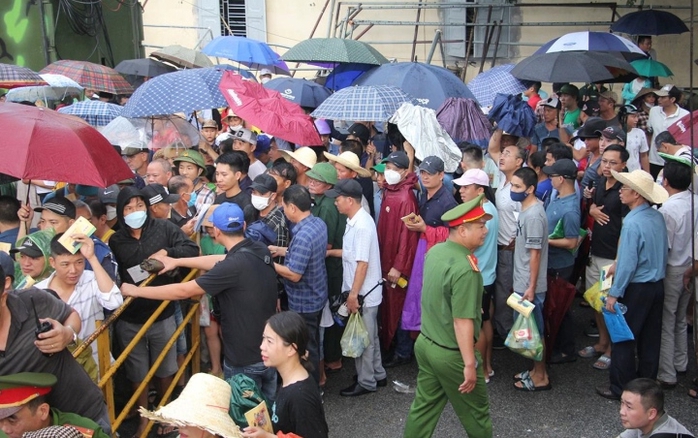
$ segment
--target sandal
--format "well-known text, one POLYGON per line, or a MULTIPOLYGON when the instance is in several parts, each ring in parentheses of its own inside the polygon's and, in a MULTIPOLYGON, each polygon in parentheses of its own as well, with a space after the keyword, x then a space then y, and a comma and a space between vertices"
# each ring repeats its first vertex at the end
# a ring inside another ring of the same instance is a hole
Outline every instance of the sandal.
POLYGON ((514 388, 521 391, 533 392, 550 390, 553 388, 549 382, 547 385, 539 386, 535 386, 529 374, 526 378, 519 381, 522 385, 521 387, 517 385, 518 382, 514 382, 514 388))
POLYGON ((527 371, 523 371, 514 375, 513 378, 514 381, 518 381, 531 378, 530 377, 530 371, 526 370, 527 371))
POLYGON ((588 359, 598 357, 598 356, 603 354, 603 352, 598 351, 593 347, 595 346, 588 346, 578 352, 578 355, 583 358, 588 359))
POLYGON ((610 366, 611 362, 611 357, 607 356, 608 355, 602 354, 596 361, 593 365, 594 368, 600 370, 608 370, 610 366))

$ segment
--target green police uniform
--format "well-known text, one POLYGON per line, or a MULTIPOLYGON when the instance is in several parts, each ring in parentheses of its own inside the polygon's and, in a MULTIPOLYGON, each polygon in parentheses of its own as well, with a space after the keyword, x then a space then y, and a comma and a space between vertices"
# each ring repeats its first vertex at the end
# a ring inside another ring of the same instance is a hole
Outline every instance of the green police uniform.
MULTIPOLYGON (((422 308, 421 333, 414 346, 419 368, 416 395, 407 419, 404 436, 409 438, 430 437, 433 433, 446 402, 450 401, 464 428, 470 437, 487 438, 492 436, 492 427, 489 412, 489 401, 482 366, 477 366, 477 382, 471 393, 461 394, 458 389, 463 382, 465 365, 459 349, 453 323, 454 318, 473 320, 475 342, 479 335, 483 286, 482 277, 477 266, 477 261, 470 250, 455 242, 449 240, 435 246, 426 254, 421 304, 422 308)), ((482 196, 458 206, 443 215, 442 219, 452 227, 470 221, 470 217, 480 218, 484 217, 484 210, 479 214, 482 196)), ((475 349, 476 360, 481 363, 480 355, 475 349)))

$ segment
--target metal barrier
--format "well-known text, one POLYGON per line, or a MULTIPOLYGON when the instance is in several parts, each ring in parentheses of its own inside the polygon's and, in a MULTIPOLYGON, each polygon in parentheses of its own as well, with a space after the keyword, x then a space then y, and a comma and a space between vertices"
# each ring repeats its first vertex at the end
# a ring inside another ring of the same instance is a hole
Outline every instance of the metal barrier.
MULTIPOLYGON (((133 301, 134 297, 128 297, 119 308, 114 311, 106 320, 99 324, 96 330, 72 353, 75 358, 96 340, 98 352, 98 363, 100 379, 98 385, 103 392, 107 405, 112 430, 114 434, 129 414, 139 397, 148 387, 154 375, 170 349, 174 347, 177 339, 190 321, 192 325, 191 336, 191 347, 169 386, 163 394, 158 406, 162 406, 167 403, 178 381, 184 373, 189 363, 192 362, 192 374, 199 372, 200 361, 199 350, 200 340, 199 319, 195 317, 199 308, 200 304, 195 302, 184 317, 181 325, 179 325, 149 370, 144 379, 119 414, 117 416, 114 399, 114 388, 112 378, 123 364, 128 356, 149 329, 169 304, 171 300, 165 300, 161 304, 144 324, 139 331, 115 361, 111 365, 110 344, 108 329, 133 301)), ((192 269, 188 275, 180 283, 192 280, 199 271, 192 269)), ((153 274, 139 285, 144 288, 149 285, 157 275, 153 274)), ((153 422, 150 422, 140 437, 145 438, 151 430, 153 422)))

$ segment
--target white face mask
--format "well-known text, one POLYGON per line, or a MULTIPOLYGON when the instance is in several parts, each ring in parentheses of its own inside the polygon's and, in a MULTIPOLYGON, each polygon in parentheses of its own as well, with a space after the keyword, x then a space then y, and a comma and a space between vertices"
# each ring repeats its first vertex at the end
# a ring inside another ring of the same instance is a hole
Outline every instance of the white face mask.
POLYGON ((109 206, 106 206, 106 216, 108 221, 110 221, 116 218, 117 214, 117 212, 116 207, 107 205, 109 206))
POLYGON ((270 198, 265 197, 252 194, 251 197, 251 202, 254 208, 260 211, 261 211, 268 207, 270 203, 270 198))
POLYGON ((646 107, 651 108, 655 106, 655 104, 647 102, 644 102, 644 104, 646 107))
POLYGON ((264 84, 270 81, 271 79, 268 77, 262 77, 260 81, 263 85, 264 84))
POLYGON ((387 169, 386 169, 384 173, 384 175, 386 182, 390 185, 394 185, 400 182, 401 178, 401 176, 399 172, 393 170, 387 169))

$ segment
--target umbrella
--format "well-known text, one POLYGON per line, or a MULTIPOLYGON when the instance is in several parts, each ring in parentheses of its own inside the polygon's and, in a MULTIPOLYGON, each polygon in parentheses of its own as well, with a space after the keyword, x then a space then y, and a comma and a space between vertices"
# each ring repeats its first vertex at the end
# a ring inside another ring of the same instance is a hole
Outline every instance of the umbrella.
POLYGON ((133 94, 124 108, 122 115, 126 117, 144 117, 160 115, 168 115, 180 112, 190 114, 195 111, 212 108, 218 108, 227 106, 227 102, 218 87, 224 70, 212 67, 183 70, 158 76, 142 84, 133 94))
POLYGON ((316 108, 332 94, 331 90, 315 82, 304 79, 290 78, 276 78, 267 82, 263 87, 278 91, 286 99, 303 107, 316 108))
POLYGON ((254 73, 249 70, 242 68, 238 66, 234 66, 229 64, 219 64, 214 66, 222 70, 226 70, 233 71, 239 74, 245 78, 258 82, 257 78, 255 77, 254 73))
POLYGON ((53 63, 41 70, 41 73, 45 73, 60 74, 69 77, 85 88, 113 94, 130 94, 134 91, 132 87, 118 72, 111 68, 97 64, 85 61, 60 60, 53 63))
POLYGON ((7 100, 13 102, 18 102, 27 101, 34 102, 38 100, 49 101, 56 101, 61 100, 70 95, 82 96, 84 89, 75 81, 62 75, 48 74, 40 74, 41 78, 49 85, 41 86, 36 86, 20 87, 9 90, 7 94, 7 100))
POLYGON ((123 148, 131 146, 142 148, 146 146, 153 151, 175 144, 188 148, 198 145, 200 139, 198 131, 194 126, 185 119, 178 116, 170 116, 139 118, 128 118, 121 116, 116 118, 100 130, 101 134, 113 145, 123 148))
POLYGON ((161 61, 169 62, 179 67, 191 69, 192 68, 210 67, 214 65, 209 58, 200 51, 189 49, 179 45, 170 45, 151 53, 150 56, 161 61))
POLYGON ((548 276, 547 280, 548 288, 543 311, 545 328, 545 348, 547 360, 549 359, 554 347, 559 328, 566 313, 570 307, 574 299, 576 292, 576 287, 562 278, 553 278, 548 276))
POLYGON ((495 98, 491 109, 488 114, 489 118, 497 123, 498 128, 512 135, 522 137, 531 137, 535 125, 537 120, 534 112, 528 104, 522 100, 521 95, 508 95, 498 94, 495 98))
POLYGON ((376 67, 375 65, 367 64, 350 63, 348 64, 338 64, 326 78, 325 82, 325 86, 330 89, 336 91, 349 86, 357 80, 362 75, 366 72, 376 67))
POLYGON ((626 61, 607 53, 599 52, 556 52, 554 53, 535 54, 521 61, 512 69, 511 74, 519 79, 546 82, 580 82, 584 83, 603 82, 626 82, 636 77, 637 73, 631 65, 626 61))
POLYGON ((324 118, 332 120, 365 121, 383 122, 388 120, 404 102, 419 104, 414 98, 395 86, 377 85, 379 86, 354 86, 345 88, 331 95, 310 115, 315 118, 324 118))
POLYGON ((678 17, 670 12, 660 10, 649 9, 633 12, 625 15, 611 25, 611 30, 615 32, 620 32, 632 35, 652 35, 681 34, 689 31, 685 23, 678 17))
POLYGON ((74 115, 81 118, 94 127, 100 127, 105 126, 121 114, 123 110, 122 106, 97 100, 84 100, 59 109, 58 113, 74 115))
POLYGON ((582 31, 569 33, 548 42, 539 48, 534 54, 577 51, 612 52, 628 52, 637 54, 645 57, 646 55, 636 44, 627 39, 620 36, 606 32, 602 32, 582 31))
POLYGON ((37 73, 28 68, 9 64, 0 63, 0 88, 4 88, 9 89, 17 87, 47 85, 44 79, 37 73))
POLYGON ((105 138, 94 128, 74 117, 42 108, 10 103, 0 103, 0 130, 3 134, 3 140, 0 144, 0 155, 14 159, 0 160, 0 172, 21 179, 39 179, 68 182, 99 187, 106 187, 119 181, 132 177, 133 173, 105 138))
POLYGON ((388 63, 387 59, 375 49, 371 46, 365 43, 351 39, 335 38, 313 38, 301 42, 290 48, 282 57, 283 60, 310 63, 320 62, 323 63, 358 63, 376 65, 388 63))
POLYGON ((477 102, 471 99, 459 98, 448 98, 436 112, 437 119, 455 142, 466 141, 479 145, 484 148, 488 146, 491 133, 492 127, 489 121, 482 111, 477 102))
POLYGON ((643 59, 635 60, 630 62, 640 76, 645 77, 666 77, 673 76, 673 72, 669 68, 669 67, 662 63, 654 60, 650 58, 645 58, 643 59))
POLYGON ((528 87, 510 73, 515 66, 514 64, 505 64, 490 69, 477 75, 474 79, 470 81, 467 85, 470 90, 475 96, 482 107, 493 105, 492 104, 497 93, 508 94, 518 94, 526 90, 528 87))
POLYGON ((260 41, 244 37, 230 35, 217 37, 207 44, 202 50, 203 53, 210 56, 225 58, 249 67, 255 69, 267 68, 276 74, 290 75, 288 67, 280 58, 278 54, 274 52, 268 44, 260 41))
POLYGON ((691 136, 693 135, 693 141, 698 140, 698 109, 691 114, 687 114, 668 127, 667 131, 675 138, 678 143, 685 145, 691 145, 692 141, 691 136), (690 134, 692 130, 693 134, 690 134))
POLYGON ((444 68, 423 63, 416 62, 387 63, 365 73, 353 85, 389 85, 394 86, 413 96, 421 104, 435 110, 449 97, 459 97, 475 99, 475 97, 468 88, 455 74, 444 68))
POLYGON ((138 59, 122 60, 114 69, 118 72, 124 75, 129 75, 143 77, 152 77, 171 72, 176 71, 176 68, 153 59, 145 58, 138 59))
POLYGON ((311 117, 307 115, 303 109, 284 98, 277 91, 265 88, 260 84, 245 79, 233 72, 225 71, 220 82, 220 89, 228 102, 231 110, 245 120, 269 134, 300 145, 321 145, 322 141, 311 117))

